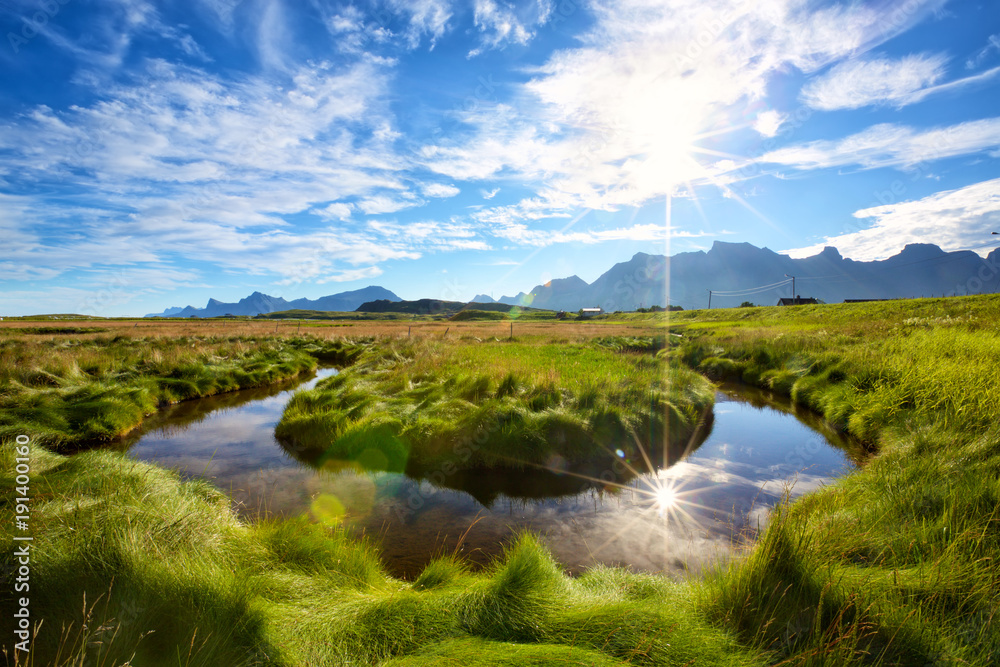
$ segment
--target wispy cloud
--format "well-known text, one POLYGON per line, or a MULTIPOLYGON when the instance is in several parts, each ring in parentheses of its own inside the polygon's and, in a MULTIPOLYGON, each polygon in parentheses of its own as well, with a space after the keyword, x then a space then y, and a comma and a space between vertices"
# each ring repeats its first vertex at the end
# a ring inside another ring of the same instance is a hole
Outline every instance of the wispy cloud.
POLYGON ((436 198, 448 198, 453 197, 459 194, 461 190, 453 185, 440 183, 430 183, 422 186, 421 191, 426 196, 436 198))
POLYGON ((879 167, 906 167, 952 157, 976 153, 1000 146, 1000 117, 923 130, 895 124, 878 124, 859 133, 837 140, 819 140, 778 149, 761 156, 760 162, 786 165, 802 170, 847 166, 856 166, 867 169, 879 167))
POLYGON ((644 224, 608 229, 577 229, 565 228, 557 230, 534 229, 525 224, 513 222, 495 230, 497 236, 518 243, 540 247, 563 243, 575 243, 594 244, 612 241, 639 241, 662 242, 670 238, 696 238, 716 236, 720 233, 704 232, 696 232, 674 229, 658 224, 644 224))
POLYGON ((153 59, 128 82, 112 87, 94 104, 57 111, 41 105, 0 125, 0 169, 14 184, 58 185, 63 195, 54 201, 40 194, 6 198, 7 210, 19 213, 5 218, 4 268, 8 278, 49 279, 76 268, 164 262, 173 256, 249 273, 274 273, 291 281, 353 275, 351 266, 369 267, 385 260, 420 257, 423 252, 467 248, 475 239, 464 238, 453 244, 389 234, 359 223, 346 224, 354 210, 375 216, 423 203, 410 189, 419 186, 436 196, 451 196, 452 185, 412 183, 409 159, 396 150, 392 122, 383 99, 392 66, 364 58, 336 69, 323 62, 297 68, 280 88, 263 76, 230 81, 196 68, 153 59), (320 228, 293 226, 287 217, 312 212, 339 225, 320 228))
POLYGON ((854 109, 871 105, 885 104, 904 105, 915 99, 913 94, 938 82, 945 74, 947 57, 941 54, 917 54, 898 59, 879 58, 850 60, 835 66, 821 77, 812 81, 803 88, 801 98, 808 105, 817 110, 854 109))
POLYGON ((986 45, 976 52, 976 54, 966 60, 965 65, 967 69, 974 69, 980 65, 995 54, 1000 54, 1000 33, 989 36, 986 45))
POLYGON ((1000 229, 1000 179, 992 179, 954 190, 942 191, 919 200, 858 210, 853 217, 872 221, 871 227, 860 231, 826 238, 822 243, 789 251, 791 257, 807 257, 815 254, 827 246, 836 246, 844 256, 860 261, 883 259, 897 253, 906 245, 912 243, 935 243, 947 251, 970 248, 985 256, 993 247, 982 247, 992 231, 1000 229))
POLYGON ((488 50, 501 49, 508 44, 526 45, 534 36, 537 28, 546 24, 552 15, 554 8, 554 0, 531 0, 521 7, 517 7, 502 0, 474 0, 474 24, 481 34, 481 45, 470 51, 467 57, 474 57, 488 50))
MULTIPOLYGON (((744 3, 737 0, 675 0, 665 3, 642 0, 596 0, 589 6, 596 18, 593 27, 580 38, 581 46, 558 51, 533 71, 534 77, 517 91, 514 101, 461 115, 468 131, 424 147, 421 155, 427 168, 455 179, 513 181, 536 189, 519 210, 530 221, 539 210, 553 215, 586 208, 613 210, 666 196, 688 183, 710 183, 714 172, 698 150, 702 136, 738 131, 747 125, 742 116, 748 104, 763 100, 770 78, 791 66, 810 72, 846 56, 861 54, 898 34, 942 5, 943 0, 915 1, 903 18, 893 19, 891 8, 841 3, 814 11, 803 2, 744 3)), ((778 133, 785 118, 778 110, 758 114, 754 129, 766 137, 778 133)), ((496 213, 507 216, 514 210, 508 206, 496 213)))
POLYGON ((430 42, 430 48, 434 48, 435 44, 446 32, 449 28, 449 22, 453 14, 451 3, 447 0, 387 0, 388 7, 407 18, 409 23, 404 35, 411 49, 417 47, 424 35, 428 35, 430 42))

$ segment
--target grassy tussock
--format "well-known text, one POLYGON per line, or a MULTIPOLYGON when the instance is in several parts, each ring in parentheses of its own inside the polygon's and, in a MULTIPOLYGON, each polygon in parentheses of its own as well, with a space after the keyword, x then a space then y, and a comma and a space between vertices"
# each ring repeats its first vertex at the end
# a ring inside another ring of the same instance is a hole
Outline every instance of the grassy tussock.
POLYGON ((617 448, 638 459, 639 449, 658 450, 664 440, 685 444, 713 399, 712 387, 696 374, 647 353, 658 348, 648 339, 601 340, 596 343, 552 345, 511 342, 486 343, 424 340, 389 340, 371 348, 356 365, 307 392, 295 394, 275 432, 297 456, 320 462, 330 459, 360 461, 380 470, 417 470, 446 465, 465 467, 517 467, 546 466, 556 459, 569 463, 612 458, 617 448), (624 349, 639 351, 633 355, 618 351, 624 349))
POLYGON ((146 416, 165 404, 241 389, 270 384, 316 368, 317 359, 331 363, 349 363, 362 349, 356 345, 303 339, 270 341, 244 338, 139 338, 118 336, 85 339, 55 337, 44 341, 11 337, 0 340, 0 438, 12 438, 19 434, 31 434, 36 441, 55 449, 117 438, 137 427, 146 416))

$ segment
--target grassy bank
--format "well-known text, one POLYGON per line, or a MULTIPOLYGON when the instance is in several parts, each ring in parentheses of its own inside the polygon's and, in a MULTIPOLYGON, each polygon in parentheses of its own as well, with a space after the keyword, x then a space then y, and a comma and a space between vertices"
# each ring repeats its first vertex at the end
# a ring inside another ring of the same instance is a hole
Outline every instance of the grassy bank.
POLYGON ((358 352, 353 346, 305 339, 272 339, 241 337, 140 337, 123 335, 80 337, 65 335, 63 330, 41 332, 35 329, 6 329, 0 341, 0 437, 7 441, 19 434, 31 434, 37 442, 56 450, 117 438, 137 427, 146 416, 165 404, 246 388, 267 385, 316 368, 319 359, 333 363, 350 361, 358 352))
POLYGON ((998 664, 1000 656, 1000 395, 996 390, 1000 358, 1000 297, 984 297, 788 308, 757 308, 680 314, 672 322, 687 341, 675 355, 711 377, 735 379, 777 391, 823 414, 829 421, 869 442, 878 452, 863 470, 786 508, 768 528, 750 558, 705 583, 701 604, 721 625, 737 628, 744 643, 803 664, 846 664, 854 662, 925 665, 998 664))
POLYGON ((396 339, 371 347, 352 368, 321 382, 316 389, 293 396, 275 433, 296 455, 314 461, 353 460, 369 468, 400 471, 441 467, 550 467, 622 456, 641 462, 643 454, 676 460, 689 442, 704 412, 712 405, 713 389, 704 379, 677 365, 668 369, 668 363, 654 354, 659 346, 653 339, 611 339, 555 344, 548 340, 521 341, 493 340, 396 339), (673 446, 669 452, 662 445, 666 440, 673 446))
MULTIPOLYGON (((694 609, 690 589, 657 577, 600 567, 577 579, 567 578, 538 541, 528 535, 512 542, 504 556, 486 573, 472 574, 448 556, 431 563, 414 582, 403 582, 384 575, 376 553, 365 544, 348 540, 338 528, 304 521, 267 522, 245 525, 234 518, 225 495, 203 482, 181 482, 174 473, 106 451, 92 451, 66 458, 33 446, 31 455, 33 499, 30 605, 34 620, 45 619, 30 653, 34 665, 347 665, 370 664, 399 665, 552 665, 762 664, 753 653, 741 649, 726 632, 712 628, 694 609)), ((0 463, 4 488, 12 486, 13 448, 4 447, 0 463)), ((12 619, 6 613, 0 624, 7 650, 11 649, 12 619)), ((4 525, 11 525, 12 508, 5 494, 1 506, 4 525)), ((5 609, 13 609, 8 580, 0 591, 5 609)), ((11 554, 16 546, 5 534, 2 549, 11 554)))

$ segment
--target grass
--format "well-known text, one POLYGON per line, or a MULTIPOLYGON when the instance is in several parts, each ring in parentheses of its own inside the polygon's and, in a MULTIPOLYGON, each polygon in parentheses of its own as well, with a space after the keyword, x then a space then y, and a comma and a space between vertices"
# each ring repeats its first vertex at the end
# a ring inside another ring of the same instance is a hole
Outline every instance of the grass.
MULTIPOLYGON (((377 553, 366 543, 349 540, 340 528, 301 520, 240 523, 229 509, 228 498, 205 482, 179 480, 177 474, 106 451, 92 451, 66 457, 32 447, 32 512, 31 609, 35 619, 46 619, 32 646, 31 660, 8 664, 60 665, 248 665, 453 664, 457 658, 470 665, 521 664, 619 665, 684 663, 693 659, 710 664, 752 665, 763 663, 724 632, 711 627, 695 612, 690 591, 653 576, 600 567, 577 579, 567 578, 542 545, 528 534, 515 539, 487 572, 474 574, 449 556, 436 560, 413 583, 393 579, 382 572, 377 553)), ((13 459, 5 447, 0 461, 5 489, 10 487, 13 459)), ((12 509, 5 494, 0 510, 8 526, 12 509)), ((5 613, 0 630, 10 637, 11 616, 5 613)), ((8 554, 14 547, 9 535, 2 538, 8 554)))
POLYGON ((353 367, 320 383, 315 390, 297 393, 288 405, 275 433, 295 455, 316 463, 350 460, 369 468, 410 472, 441 468, 548 467, 613 459, 616 455, 640 461, 643 451, 654 457, 665 456, 661 444, 667 441, 674 447, 668 456, 678 459, 713 400, 713 388, 701 377, 650 354, 661 346, 652 339, 618 338, 576 343, 413 339, 389 340, 371 348, 353 367))
MULTIPOLYGON (((268 340, 240 337, 165 337, 101 336, 86 338, 56 336, 40 339, 9 335, 0 338, 0 436, 6 440, 27 432, 40 443, 57 450, 119 438, 138 426, 146 416, 165 404, 268 384, 315 369, 319 360, 331 363, 349 363, 359 348, 337 342, 268 340)), ((27 333, 38 334, 34 327, 27 333)))
MULTIPOLYGON (((488 569, 477 573, 447 555, 433 562, 411 583, 386 576, 371 544, 349 540, 337 525, 305 520, 244 523, 234 517, 224 496, 203 482, 183 482, 173 473, 101 450, 68 457, 32 447, 32 611, 45 622, 35 641, 34 664, 503 665, 996 665, 1000 656, 1000 396, 995 391, 1000 345, 1000 298, 991 296, 895 302, 672 313, 668 347, 648 335, 663 324, 662 316, 635 322, 539 325, 503 342, 505 324, 462 323, 422 329, 407 341, 405 323, 385 330, 380 352, 367 351, 354 368, 305 398, 357 402, 349 408, 395 418, 387 434, 397 438, 424 415, 462 414, 502 397, 530 416, 577 410, 631 395, 615 383, 623 368, 634 383, 646 383, 672 364, 770 389, 823 413, 831 422, 867 441, 874 453, 865 466, 836 484, 777 508, 746 555, 703 578, 682 581, 599 566, 576 578, 566 577, 537 538, 524 534, 488 569)), ((0 484, 12 488, 13 446, 0 447, 0 484)), ((0 496, 0 522, 13 525, 10 493, 0 496)), ((0 631, 9 638, 11 619, 4 615, 0 631)), ((10 553, 14 544, 5 532, 2 547, 10 553)), ((10 596, 11 584, 5 580, 0 596, 10 596)), ((659 386, 662 397, 680 389, 659 386)))
POLYGON ((757 308, 683 314, 672 322, 686 342, 672 354, 710 376, 744 381, 786 395, 820 413, 833 424, 867 441, 877 453, 864 469, 781 510, 768 527, 750 557, 705 582, 701 605, 720 625, 737 628, 743 642, 794 664, 998 664, 1000 655, 1000 567, 1000 397, 995 390, 1000 356, 1000 297, 982 297, 786 308, 757 308))

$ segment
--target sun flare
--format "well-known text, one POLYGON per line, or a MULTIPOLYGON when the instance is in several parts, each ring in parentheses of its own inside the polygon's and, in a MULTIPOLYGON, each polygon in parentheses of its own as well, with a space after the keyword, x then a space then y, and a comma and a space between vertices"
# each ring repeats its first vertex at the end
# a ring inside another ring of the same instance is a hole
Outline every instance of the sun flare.
POLYGON ((677 502, 677 496, 674 489, 668 486, 664 486, 656 490, 655 498, 656 506, 660 511, 666 511, 674 508, 677 502))

